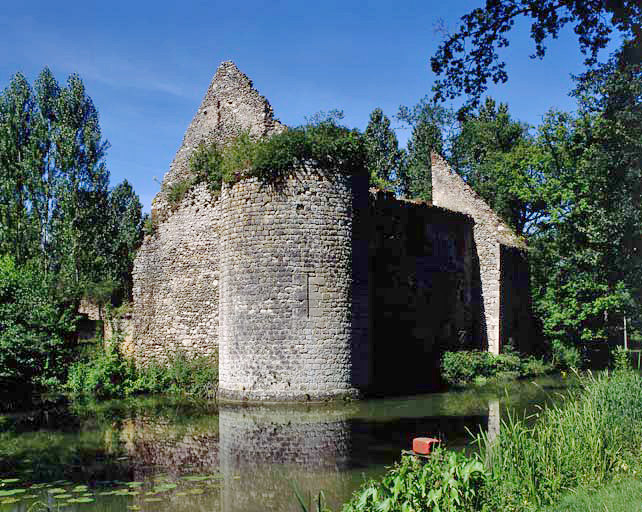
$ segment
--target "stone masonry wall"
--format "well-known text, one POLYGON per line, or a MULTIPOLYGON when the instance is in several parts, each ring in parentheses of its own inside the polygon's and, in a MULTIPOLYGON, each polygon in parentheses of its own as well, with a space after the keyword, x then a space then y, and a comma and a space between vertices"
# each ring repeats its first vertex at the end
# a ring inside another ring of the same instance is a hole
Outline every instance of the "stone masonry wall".
POLYGON ((164 178, 162 187, 152 203, 152 217, 156 233, 145 238, 136 258, 133 272, 134 318, 133 341, 135 358, 142 365, 154 360, 166 360, 167 356, 178 349, 186 353, 216 357, 218 350, 219 250, 218 234, 219 226, 219 202, 202 183, 186 194, 179 204, 172 204, 168 199, 168 192, 172 186, 191 177, 190 158, 193 152, 201 143, 223 145, 244 130, 257 137, 268 135, 283 128, 273 117, 272 107, 253 87, 251 82, 232 62, 224 62, 219 67, 193 120, 187 130, 181 146, 164 178))
POLYGON ((500 336, 503 344, 508 343, 521 352, 526 353, 533 353, 534 343, 537 335, 535 323, 533 319, 531 298, 529 290, 530 286, 530 275, 528 263, 525 252, 518 248, 501 246, 501 311, 500 336))
POLYGON ((433 153, 432 158, 432 184, 433 204, 439 206, 471 215, 475 222, 473 231, 474 237, 474 252, 479 262, 483 315, 483 321, 478 334, 480 344, 495 354, 499 354, 501 347, 500 324, 501 275, 500 260, 500 246, 524 248, 524 244, 485 202, 456 173, 452 171, 441 157, 433 153))
POLYGON ((456 213, 424 203, 399 200, 392 195, 380 192, 370 195, 370 236, 371 324, 374 374, 373 391, 382 393, 430 391, 439 386, 439 364, 441 352, 446 349, 467 348, 471 341, 474 321, 478 314, 475 303, 473 278, 476 274, 472 257, 472 219, 466 215, 456 213))
POLYGON ((218 228, 219 204, 209 193, 203 184, 188 193, 169 221, 160 223, 155 234, 147 237, 136 258, 133 271, 134 321, 135 342, 134 357, 141 365, 153 361, 162 361, 177 351, 187 354, 194 353, 216 358, 218 350, 219 252, 218 228))
POLYGON ((314 399, 355 394, 353 376, 361 364, 369 364, 353 354, 363 352, 363 344, 367 343, 366 330, 361 328, 361 338, 352 333, 352 253, 353 195, 352 178, 340 175, 328 179, 311 172, 302 172, 288 179, 283 187, 277 190, 252 178, 224 188, 221 197, 220 380, 219 394, 222 398, 261 400, 314 399))

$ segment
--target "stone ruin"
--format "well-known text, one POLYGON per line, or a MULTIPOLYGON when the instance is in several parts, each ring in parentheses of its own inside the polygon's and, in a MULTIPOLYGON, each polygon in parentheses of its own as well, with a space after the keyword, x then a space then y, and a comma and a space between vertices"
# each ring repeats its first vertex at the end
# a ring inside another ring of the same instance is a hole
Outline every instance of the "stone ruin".
POLYGON ((242 132, 267 137, 286 128, 274 119, 271 104, 252 87, 252 82, 230 62, 224 62, 218 69, 151 206, 155 232, 145 238, 134 265, 132 354, 138 364, 161 362, 177 352, 211 357, 219 363, 219 397, 225 400, 277 401, 322 399, 367 394, 419 392, 434 389, 439 383, 439 358, 444 349, 475 348, 498 353, 506 342, 524 352, 530 351, 533 333, 525 245, 440 157, 432 156, 433 204, 399 199, 392 194, 368 189, 367 176, 337 176, 330 180, 308 171, 289 177, 279 190, 263 186, 255 177, 224 185, 219 196, 212 195, 205 184, 194 185, 176 206, 167 199, 170 186, 190 177, 190 154, 202 143, 225 144, 242 132))

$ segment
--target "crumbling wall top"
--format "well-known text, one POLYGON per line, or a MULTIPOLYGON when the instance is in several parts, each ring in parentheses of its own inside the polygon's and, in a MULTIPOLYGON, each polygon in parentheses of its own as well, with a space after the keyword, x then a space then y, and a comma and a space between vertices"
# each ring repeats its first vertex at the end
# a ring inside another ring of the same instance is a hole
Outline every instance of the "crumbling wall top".
POLYGON ((177 152, 168 172, 165 174, 161 190, 154 199, 152 206, 153 217, 160 221, 168 215, 169 210, 166 198, 166 192, 171 185, 187 178, 190 174, 190 158, 194 150, 202 143, 223 145, 245 130, 253 136, 262 137, 284 128, 274 117, 273 109, 267 99, 254 89, 252 81, 229 60, 220 64, 194 117, 186 131, 181 146, 177 152))
POLYGON ((503 245, 522 249, 526 247, 524 240, 515 233, 492 209, 458 174, 451 170, 446 161, 433 151, 431 155, 433 204, 442 207, 470 215, 475 219, 476 224, 483 224, 494 233, 498 242, 503 245))

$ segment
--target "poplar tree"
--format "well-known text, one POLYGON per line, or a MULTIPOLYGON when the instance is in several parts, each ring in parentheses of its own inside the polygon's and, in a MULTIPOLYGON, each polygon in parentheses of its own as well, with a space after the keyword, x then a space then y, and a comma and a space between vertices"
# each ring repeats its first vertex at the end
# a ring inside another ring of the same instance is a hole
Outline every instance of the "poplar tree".
POLYGON ((402 167, 404 163, 404 152, 399 149, 397 136, 391 126, 390 120, 379 107, 372 111, 364 135, 368 153, 368 164, 371 184, 382 189, 393 189, 403 171, 402 167))
POLYGON ((400 185, 401 193, 407 197, 429 201, 432 199, 431 161, 431 151, 444 155, 447 149, 447 138, 444 134, 453 120, 452 112, 440 106, 428 101, 425 98, 415 106, 411 108, 401 106, 396 117, 411 128, 411 136, 408 142, 406 162, 400 177, 400 185))
POLYGON ((109 173, 104 159, 109 145, 102 137, 98 113, 79 75, 70 75, 65 86, 60 86, 49 69, 45 68, 39 75, 33 89, 22 74, 16 74, 0 96, 0 253, 11 254, 18 266, 34 260, 43 273, 55 279, 58 288, 75 297, 100 285, 103 289, 109 281, 125 295, 131 293, 130 272, 134 253, 141 236, 141 204, 128 182, 109 192, 109 173))

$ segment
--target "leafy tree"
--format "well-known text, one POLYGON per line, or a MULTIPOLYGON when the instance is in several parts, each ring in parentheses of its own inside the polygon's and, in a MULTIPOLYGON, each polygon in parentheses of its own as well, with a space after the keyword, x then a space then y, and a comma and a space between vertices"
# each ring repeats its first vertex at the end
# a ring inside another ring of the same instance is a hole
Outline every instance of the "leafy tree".
POLYGON ((529 133, 528 126, 511 118, 507 104, 498 104, 488 97, 484 104, 475 112, 469 112, 460 123, 460 128, 453 140, 450 160, 454 170, 459 173, 504 220, 511 225, 521 234, 528 231, 547 214, 547 206, 545 194, 548 192, 544 178, 543 159, 540 149, 529 133))
POLYGON ((536 304, 544 319, 545 330, 552 340, 581 342, 618 339, 621 333, 622 317, 639 318, 642 302, 642 76, 640 66, 621 66, 621 60, 614 58, 611 62, 581 77, 574 94, 579 104, 579 112, 576 118, 558 115, 550 118, 541 130, 549 151, 550 177, 559 188, 559 195, 552 196, 551 215, 533 241, 537 252, 535 279, 536 304))
POLYGON ((72 336, 75 329, 73 310, 51 296, 47 280, 40 270, 34 265, 18 266, 10 255, 0 256, 0 392, 3 396, 2 404, 7 405, 6 395, 19 393, 27 396, 50 385, 64 383, 66 366, 72 354, 72 336))
POLYGON ((23 74, 16 74, 5 92, 0 98, 0 202, 0 248, 2 252, 13 253, 19 261, 25 261, 33 255, 32 223, 28 213, 29 203, 29 186, 32 181, 30 165, 30 154, 35 149, 34 138, 34 100, 32 90, 23 74))
POLYGON ((400 173, 400 190, 402 194, 412 198, 430 201, 432 197, 431 164, 431 151, 442 154, 446 153, 446 140, 444 133, 453 120, 452 113, 440 106, 428 101, 425 98, 412 108, 401 106, 397 115, 397 118, 411 127, 412 131, 407 148, 407 157, 405 165, 400 173))
POLYGON ((58 125, 54 136, 56 165, 59 171, 54 218, 57 242, 59 269, 65 280, 76 286, 101 280, 107 263, 106 253, 107 243, 104 216, 108 209, 108 189, 109 175, 104 159, 108 144, 102 140, 97 111, 87 94, 80 78, 76 74, 68 78, 67 87, 62 89, 58 105, 58 125))
POLYGON ((630 63, 639 64, 642 58, 642 4, 636 0, 487 0, 484 7, 474 9, 462 17, 460 25, 455 33, 446 37, 431 60, 432 71, 444 77, 435 83, 434 90, 436 100, 452 99, 464 93, 469 99, 468 107, 477 106, 490 81, 503 84, 508 78, 505 63, 500 57, 498 51, 509 46, 508 34, 519 17, 531 18, 531 37, 535 43, 535 51, 531 58, 543 58, 546 53, 545 41, 550 37, 556 38, 563 27, 571 25, 578 37, 580 49, 586 56, 585 62, 588 67, 596 64, 599 51, 604 48, 615 37, 622 36, 621 58, 630 63))
POLYGON ((368 153, 368 165, 371 184, 383 189, 392 189, 399 176, 403 173, 402 167, 404 162, 404 152, 399 149, 397 136, 390 126, 390 120, 379 107, 370 113, 370 119, 364 134, 368 153))
POLYGON ((120 294, 125 301, 131 298, 132 288, 132 280, 131 276, 136 251, 140 245, 142 239, 143 225, 142 205, 138 196, 129 182, 125 180, 114 188, 109 194, 109 209, 111 234, 110 239, 111 255, 109 267, 112 273, 112 277, 120 286, 120 294))
POLYGON ((135 236, 130 231, 140 224, 131 187, 117 188, 111 197, 108 189, 109 175, 105 162, 105 154, 109 144, 102 139, 97 111, 80 78, 71 74, 65 87, 60 86, 49 69, 44 69, 37 78, 33 90, 22 74, 15 75, 6 90, 0 94, 0 253, 13 253, 19 266, 36 259, 45 275, 54 275, 60 286, 73 296, 95 287, 105 289, 105 283, 112 281, 126 293, 132 288, 124 268, 130 268, 135 236), (121 215, 117 224, 114 215, 121 215))

